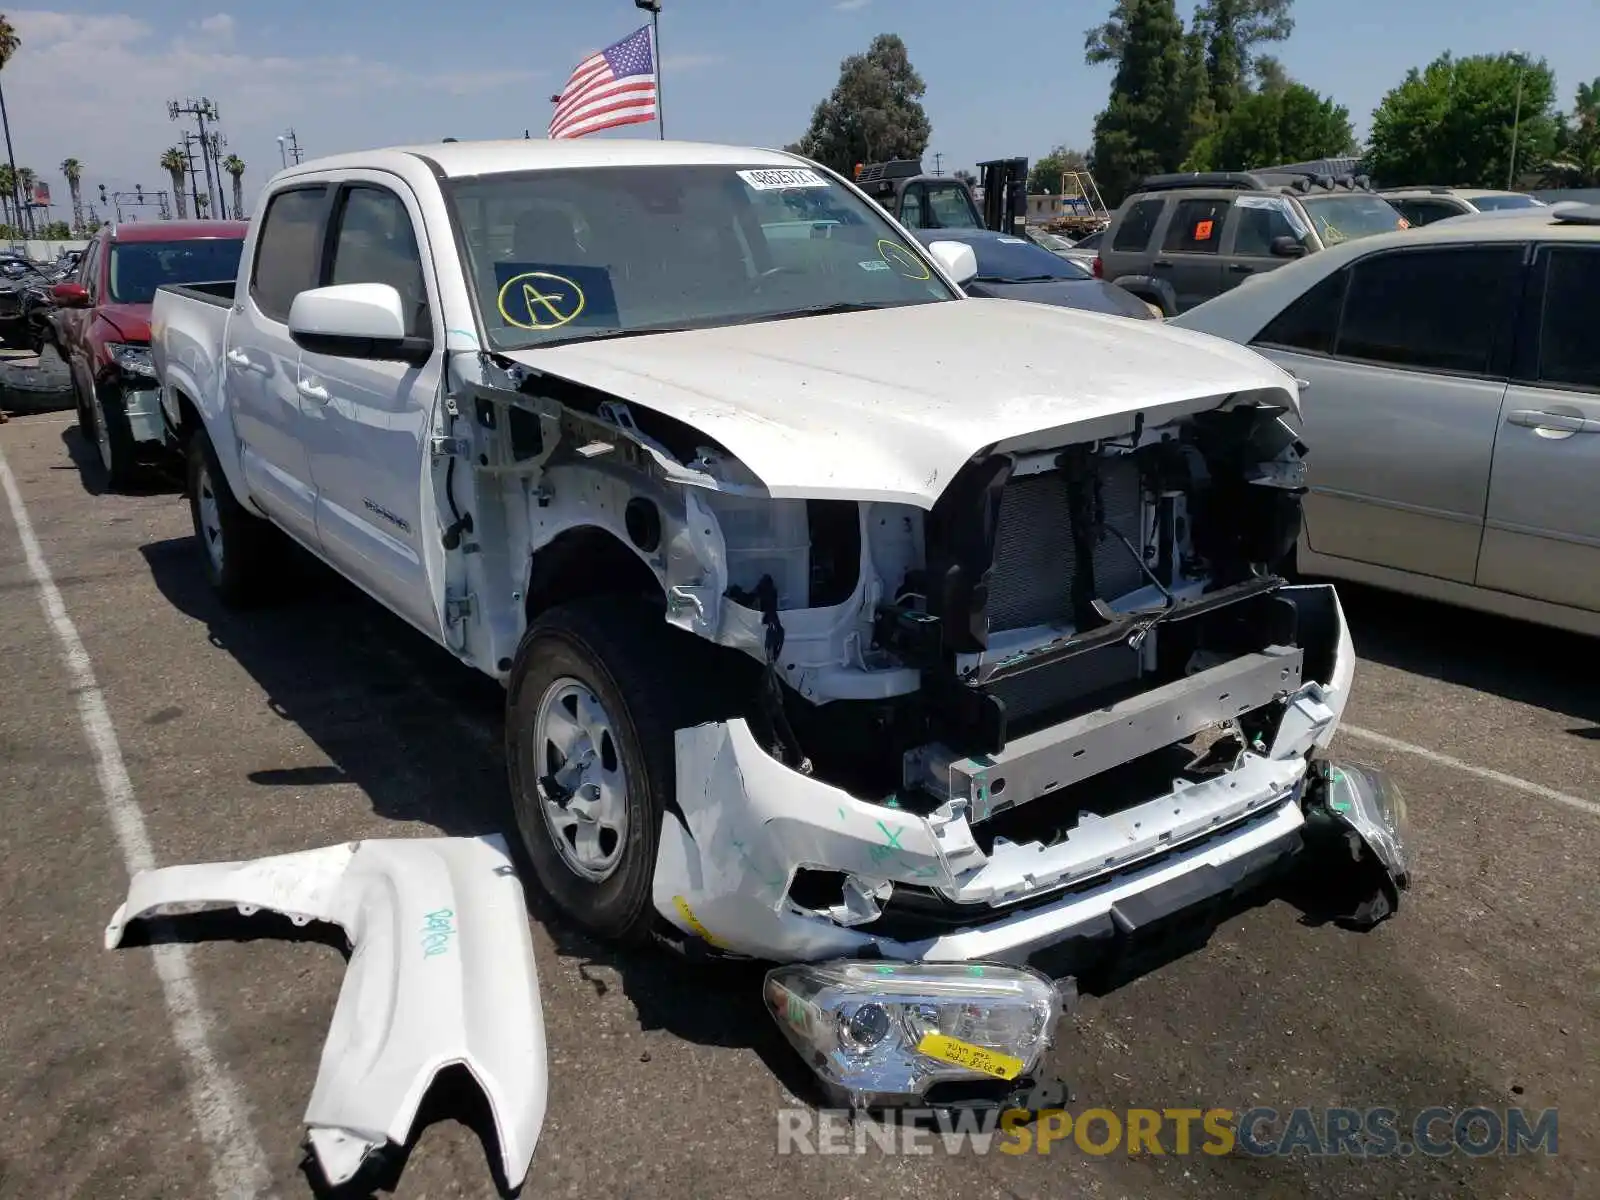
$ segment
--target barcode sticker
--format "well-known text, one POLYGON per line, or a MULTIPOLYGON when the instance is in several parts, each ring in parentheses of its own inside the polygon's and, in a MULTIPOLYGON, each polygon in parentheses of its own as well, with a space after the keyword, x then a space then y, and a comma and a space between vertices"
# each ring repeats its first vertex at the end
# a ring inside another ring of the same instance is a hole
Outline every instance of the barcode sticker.
POLYGON ((780 190, 792 188, 827 188, 829 182, 810 169, 758 169, 737 171, 738 176, 750 187, 756 190, 780 190))

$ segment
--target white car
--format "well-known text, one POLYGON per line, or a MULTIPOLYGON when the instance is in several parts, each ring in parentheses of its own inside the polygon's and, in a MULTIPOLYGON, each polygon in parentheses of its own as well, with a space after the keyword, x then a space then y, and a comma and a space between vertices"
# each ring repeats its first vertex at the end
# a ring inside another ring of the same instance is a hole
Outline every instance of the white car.
POLYGON ((1307 575, 1353 580, 1588 634, 1600 634, 1600 317, 1600 207, 1578 205, 1456 217, 1426 227, 1335 246, 1197 307, 1171 323, 1251 346, 1303 381, 1302 416, 1310 488, 1296 562, 1307 575))
POLYGON ((968 246, 920 243, 845 178, 788 153, 701 144, 516 140, 393 148, 309 162, 280 172, 261 195, 237 281, 157 292, 153 349, 173 438, 186 448, 199 561, 226 601, 251 603, 272 579, 274 537, 287 534, 474 668, 503 681, 514 818, 539 883, 566 916, 597 935, 776 961, 766 996, 783 1028, 831 1087, 885 1102, 1001 1078, 1021 1084, 1039 1063, 1061 995, 1053 981, 1174 925, 1192 930, 1215 901, 1287 866, 1348 886, 1357 923, 1382 920, 1407 884, 1402 807, 1384 778, 1324 758, 1351 689, 1356 656, 1333 588, 1288 586, 1263 568, 1293 545, 1301 448, 1280 417, 1298 404, 1292 377, 1247 349, 1144 321, 962 294, 976 267, 968 246))

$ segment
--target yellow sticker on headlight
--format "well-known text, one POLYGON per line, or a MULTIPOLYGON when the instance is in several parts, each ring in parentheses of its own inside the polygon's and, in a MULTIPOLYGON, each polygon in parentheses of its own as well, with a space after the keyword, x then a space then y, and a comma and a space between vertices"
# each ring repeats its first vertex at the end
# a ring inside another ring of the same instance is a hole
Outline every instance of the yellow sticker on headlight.
POLYGON ((924 1035, 917 1044, 917 1051, 943 1062, 962 1067, 1004 1080, 1012 1080, 1021 1075, 1025 1064, 1021 1059, 941 1034, 930 1033, 924 1035))

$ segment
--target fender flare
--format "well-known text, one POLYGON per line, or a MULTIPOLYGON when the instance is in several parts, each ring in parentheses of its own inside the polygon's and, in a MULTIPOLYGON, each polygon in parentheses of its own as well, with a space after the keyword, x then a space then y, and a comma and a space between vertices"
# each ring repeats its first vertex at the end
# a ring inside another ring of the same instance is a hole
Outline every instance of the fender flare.
POLYGON ((1150 275, 1140 274, 1130 274, 1115 278, 1110 281, 1142 299, 1156 303, 1168 318, 1178 313, 1176 292, 1168 281, 1150 275))
POLYGON ((247 861, 175 866, 139 872, 105 932, 106 948, 117 948, 129 923, 164 910, 236 906, 246 917, 263 908, 288 916, 297 926, 317 921, 339 925, 353 947, 304 1119, 311 1147, 330 1185, 348 1183, 370 1154, 386 1144, 405 1145, 420 1104, 439 1070, 464 1065, 486 1097, 495 1124, 506 1184, 515 1190, 527 1176, 547 1107, 548 1073, 544 1022, 524 894, 502 835, 492 837, 370 840, 247 861))

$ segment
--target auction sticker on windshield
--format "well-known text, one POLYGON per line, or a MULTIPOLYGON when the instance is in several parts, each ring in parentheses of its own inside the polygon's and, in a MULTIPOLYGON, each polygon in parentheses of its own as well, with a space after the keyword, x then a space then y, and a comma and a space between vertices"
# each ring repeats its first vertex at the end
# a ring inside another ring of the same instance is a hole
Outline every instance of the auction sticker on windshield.
POLYGON ((737 171, 738 176, 751 188, 757 190, 782 190, 792 188, 825 188, 829 186, 829 182, 810 169, 755 169, 737 171))

